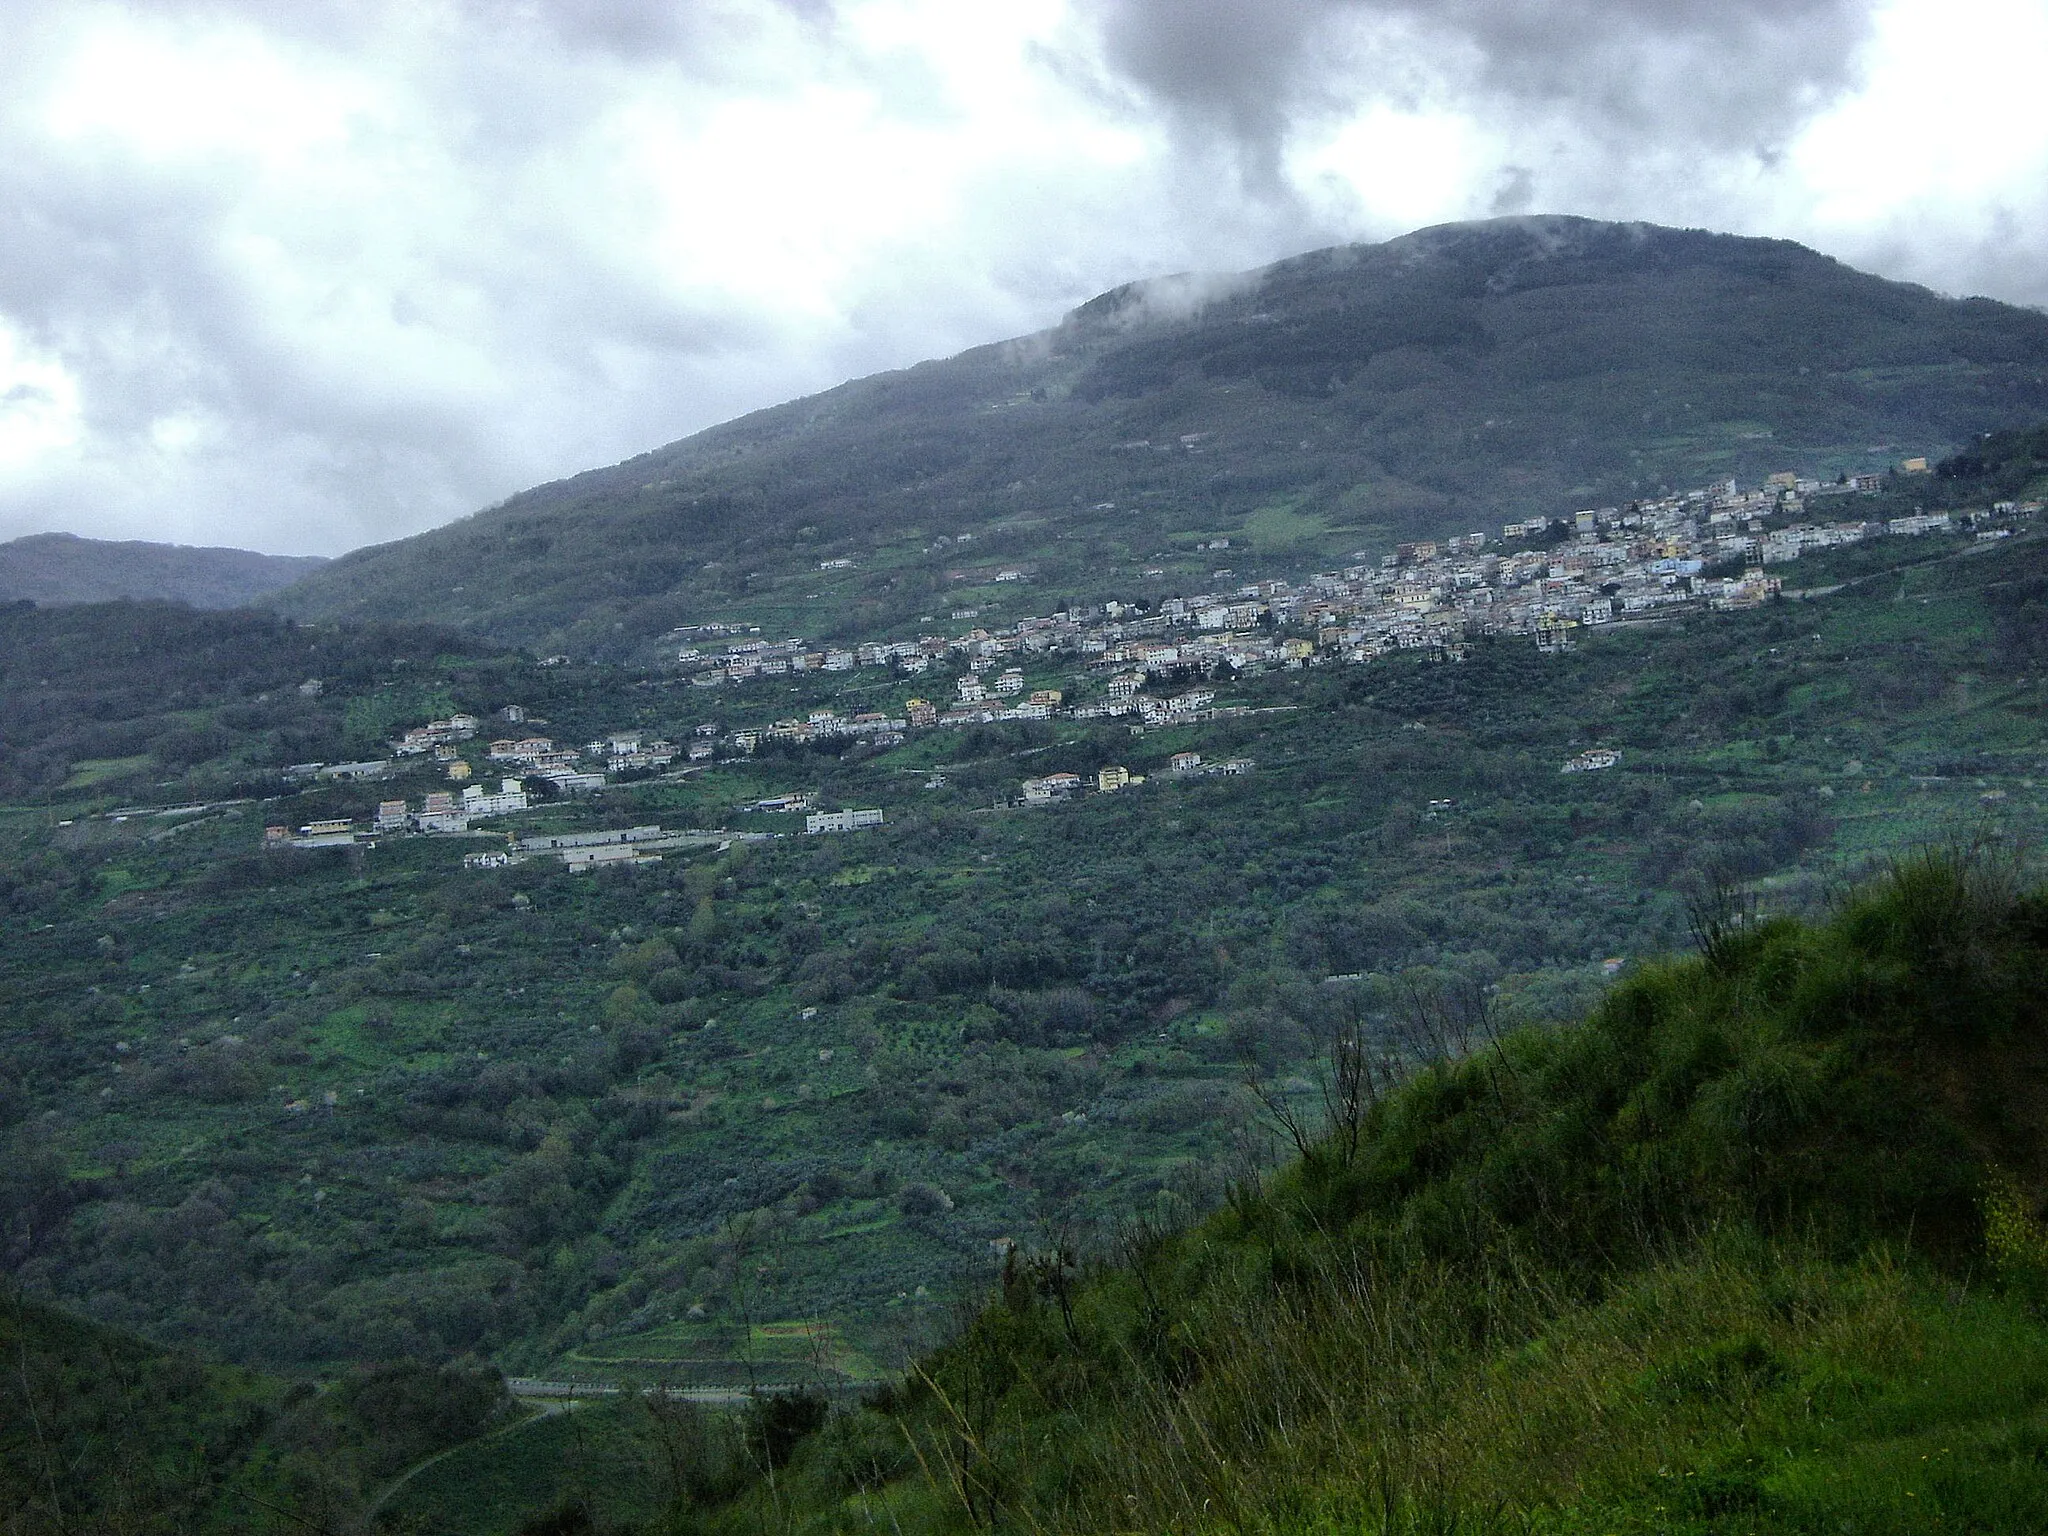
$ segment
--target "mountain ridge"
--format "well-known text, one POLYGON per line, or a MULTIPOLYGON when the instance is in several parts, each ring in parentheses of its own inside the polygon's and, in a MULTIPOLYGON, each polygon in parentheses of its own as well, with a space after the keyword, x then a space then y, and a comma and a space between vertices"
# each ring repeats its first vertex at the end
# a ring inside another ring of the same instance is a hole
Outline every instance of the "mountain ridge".
POLYGON ((0 543, 0 601, 29 600, 43 605, 103 602, 122 599, 178 601, 200 608, 223 609, 248 606, 295 582, 328 563, 324 557, 270 555, 236 548, 191 546, 147 541, 102 541, 65 532, 45 532, 0 543))

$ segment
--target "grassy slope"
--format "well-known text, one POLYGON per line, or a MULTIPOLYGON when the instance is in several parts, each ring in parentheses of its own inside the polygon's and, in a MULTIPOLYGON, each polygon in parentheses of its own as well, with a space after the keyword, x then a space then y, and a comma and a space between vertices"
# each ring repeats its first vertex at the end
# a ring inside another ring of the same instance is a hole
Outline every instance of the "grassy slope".
POLYGON ((435 1536, 495 1536, 515 1530, 538 1512, 567 1503, 588 1509, 601 1524, 617 1525, 659 1515, 666 1502, 660 1474, 665 1461, 657 1423, 634 1404, 584 1403, 518 1424, 454 1450, 419 1471, 378 1510, 377 1525, 386 1530, 431 1532, 435 1536))
POLYGON ((0 1527, 11 1536, 82 1529, 168 1531, 203 1522, 222 1502, 220 1486, 248 1477, 264 1425, 280 1398, 280 1385, 241 1371, 211 1367, 10 1294, 0 1301, 0 1345, 7 1365, 0 1381, 0 1527))
POLYGON ((2042 1295, 2044 1232, 2028 1213, 2048 1173, 2037 1106, 2048 1080, 2041 984, 2048 969, 2048 894, 2019 899, 1987 863, 1912 860, 1815 927, 1783 920, 1723 930, 1700 959, 1646 968, 1575 1029, 1512 1035, 1433 1068, 1366 1109, 1355 1146, 1340 1133, 1197 1229, 1130 1235, 1119 1264, 1081 1277, 1042 1261, 1012 1268, 997 1302, 888 1404, 839 1420, 806 1448, 795 1471, 714 1521, 722 1529, 857 1530, 885 1506, 904 1529, 1098 1530, 2024 1531, 2048 1521, 2048 1334, 2027 1302, 2042 1295))

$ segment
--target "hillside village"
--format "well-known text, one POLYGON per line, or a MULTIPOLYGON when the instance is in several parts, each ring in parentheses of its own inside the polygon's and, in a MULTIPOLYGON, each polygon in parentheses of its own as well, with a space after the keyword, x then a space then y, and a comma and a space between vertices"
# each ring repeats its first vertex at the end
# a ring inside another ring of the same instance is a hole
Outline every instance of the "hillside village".
MULTIPOLYGON (((599 791, 622 776, 684 775, 717 761, 754 755, 764 743, 900 745, 912 732, 1006 722, 1119 719, 1136 733, 1244 714, 1244 706, 1219 705, 1211 681, 1270 670, 1366 663, 1395 651, 1422 651, 1455 662, 1474 639, 1491 636, 1530 638, 1544 652, 1568 651, 1587 628, 1753 608, 1781 593, 1784 567, 1804 554, 1878 539, 1945 534, 1995 542, 2041 511, 2040 502, 2002 502, 1979 511, 1820 521, 1816 509, 1882 488, 1874 475, 1827 484, 1784 472, 1745 492, 1732 481, 1657 500, 1505 524, 1499 531, 1401 545, 1380 557, 1294 581, 1273 578, 1151 604, 1111 600, 946 636, 816 647, 801 637, 769 642, 738 623, 683 627, 673 665, 695 690, 738 690, 763 681, 884 669, 894 678, 952 675, 948 699, 907 698, 898 712, 819 709, 764 725, 699 724, 682 744, 635 730, 616 730, 577 747, 536 732, 542 722, 511 706, 496 719, 508 729, 485 746, 496 789, 472 781, 481 719, 459 713, 404 730, 384 760, 287 768, 287 777, 344 782, 389 778, 411 759, 431 759, 452 787, 380 803, 367 828, 341 819, 265 829, 266 844, 302 848, 344 847, 381 834, 468 834, 497 819, 599 791), (1030 687, 1026 668, 1076 664, 1089 696, 1070 701, 1064 688, 1030 687)), ((1112 765, 1088 782, 1068 772, 1023 780, 1013 803, 1031 806, 1132 787, 1144 779, 1112 765)), ((765 798, 747 810, 808 812, 807 835, 879 825, 881 811, 817 812, 806 795, 765 798)), ((594 851, 548 848, 574 867, 659 856, 632 837, 594 851)), ((1251 772, 1249 759, 1210 762, 1184 751, 1170 765, 1173 778, 1251 772)), ((1562 765, 1564 773, 1614 767, 1614 754, 1596 750, 1562 765)), ((723 832, 660 833, 646 839, 731 837, 723 832)), ((1924 460, 1907 460, 1905 474, 1925 473, 1924 460)))
MULTIPOLYGON (((1207 706, 1190 698, 1164 699, 1140 691, 1148 678, 1368 661, 1395 650, 1435 649, 1455 657, 1464 643, 1479 636, 1529 636, 1544 650, 1567 648, 1579 628, 1699 611, 1753 608, 1781 590, 1780 568, 1802 554, 1881 538, 1967 532, 1984 541, 2004 537, 2040 503, 2002 503, 1975 513, 1816 521, 1809 514, 1829 500, 1880 490, 1876 475, 1825 484, 1787 472, 1745 492, 1732 481, 1659 500, 1503 525, 1501 531, 1406 544, 1376 559, 1299 580, 1270 579, 1150 604, 1109 601, 959 634, 815 649, 805 640, 729 639, 717 653, 700 643, 734 626, 687 628, 676 662, 699 688, 719 688, 814 671, 831 673, 883 667, 911 677, 965 663, 950 703, 910 700, 904 718, 819 716, 774 728, 791 739, 1074 715, 1161 717, 1207 706), (1108 677, 1107 697, 1067 708, 1057 690, 1026 691, 1022 663, 1048 657, 1074 657, 1108 677), (1007 657, 1019 662, 989 678, 1007 657)), ((1917 458, 1905 470, 1926 472, 1917 458)))

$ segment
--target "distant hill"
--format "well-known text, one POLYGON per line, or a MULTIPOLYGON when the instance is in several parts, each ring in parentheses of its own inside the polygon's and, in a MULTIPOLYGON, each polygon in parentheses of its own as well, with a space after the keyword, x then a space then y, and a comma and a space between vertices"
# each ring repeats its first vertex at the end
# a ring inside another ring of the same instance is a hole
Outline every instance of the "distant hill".
POLYGON ((238 549, 197 547, 137 541, 101 541, 61 532, 25 536, 0 545, 0 601, 30 600, 42 605, 101 602, 124 598, 182 602, 198 608, 225 609, 250 605, 328 564, 323 557, 267 555, 238 549))
POLYGON ((1527 218, 1435 227, 1388 242, 1318 251, 1250 274, 1134 283, 1088 302, 1051 330, 863 380, 733 421, 619 465, 541 487, 430 534, 342 556, 281 599, 302 616, 428 619, 478 625, 506 638, 604 655, 677 624, 730 615, 815 636, 860 633, 982 598, 1042 613, 1064 593, 1197 589, 1224 567, 1239 578, 1402 538, 1457 532, 1731 475, 1872 469, 2048 415, 2048 315, 1879 279, 1789 242, 1563 218, 1527 218))

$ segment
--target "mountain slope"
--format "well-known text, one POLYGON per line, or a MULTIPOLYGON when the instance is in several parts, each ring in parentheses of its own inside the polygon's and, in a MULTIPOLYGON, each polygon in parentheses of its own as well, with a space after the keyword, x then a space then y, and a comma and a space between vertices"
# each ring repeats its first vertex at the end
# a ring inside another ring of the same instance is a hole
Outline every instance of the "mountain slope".
POLYGON ((863 380, 737 420, 619 465, 539 488, 442 530, 342 557, 280 598, 289 611, 314 616, 434 618, 605 655, 677 624, 731 616, 823 636, 910 622, 954 594, 980 591, 1006 566, 1037 582, 1018 601, 1044 612, 1062 592, 1188 588, 1213 577, 1212 538, 1228 537, 1236 576, 1419 535, 1452 532, 1730 475, 1873 468, 2048 412, 2048 315, 1881 280, 1791 243, 1557 217, 1443 226, 1382 244, 1329 249, 1240 276, 1138 283, 1101 295, 1046 332, 863 380))
POLYGON ((175 601, 209 609, 244 607, 312 573, 327 563, 322 557, 275 556, 237 549, 195 547, 138 541, 101 541, 64 533, 30 535, 0 545, 0 601, 30 600, 42 605, 100 602, 122 599, 175 601))

